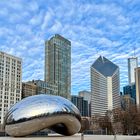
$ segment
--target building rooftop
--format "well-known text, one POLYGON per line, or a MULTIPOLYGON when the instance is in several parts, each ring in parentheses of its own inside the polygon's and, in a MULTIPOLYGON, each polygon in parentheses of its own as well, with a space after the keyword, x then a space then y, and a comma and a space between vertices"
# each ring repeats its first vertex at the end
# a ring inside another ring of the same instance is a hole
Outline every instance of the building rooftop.
POLYGON ((0 55, 2 55, 10 57, 14 59, 19 59, 17 60, 22 61, 22 58, 18 57, 14 55, 12 55, 2 51, 0 51, 0 55))
POLYGON ((53 36, 48 40, 46 41, 50 41, 54 39, 58 39, 65 42, 70 45, 71 45, 71 42, 69 40, 58 34, 56 34, 53 36))
POLYGON ((99 72, 106 77, 111 76, 114 74, 114 73, 119 67, 112 62, 106 58, 102 56, 100 56, 92 65, 91 67, 95 69, 99 72))

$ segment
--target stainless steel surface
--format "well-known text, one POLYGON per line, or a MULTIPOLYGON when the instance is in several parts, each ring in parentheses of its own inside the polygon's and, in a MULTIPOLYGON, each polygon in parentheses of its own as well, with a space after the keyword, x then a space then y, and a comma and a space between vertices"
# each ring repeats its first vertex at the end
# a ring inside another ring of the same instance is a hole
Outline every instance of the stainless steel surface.
POLYGON ((5 132, 12 136, 25 136, 37 131, 47 128, 51 129, 60 134, 65 135, 72 135, 80 131, 81 125, 80 120, 81 122, 81 117, 78 109, 68 100, 64 98, 59 96, 55 96, 47 95, 41 94, 43 95, 37 95, 25 98, 13 106, 8 112, 5 117, 5 132))

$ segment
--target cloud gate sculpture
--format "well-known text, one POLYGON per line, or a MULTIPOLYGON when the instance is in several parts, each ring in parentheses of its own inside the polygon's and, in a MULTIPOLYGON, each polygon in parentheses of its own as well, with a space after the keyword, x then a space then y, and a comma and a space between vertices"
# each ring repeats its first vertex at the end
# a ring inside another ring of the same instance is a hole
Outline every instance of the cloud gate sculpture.
POLYGON ((33 133, 43 129, 47 128, 56 132, 57 133, 68 136, 76 133, 80 131, 81 125, 81 117, 78 109, 68 100, 62 97, 58 96, 49 95, 41 94, 42 95, 37 95, 28 97, 20 101, 13 106, 8 112, 5 117, 5 132, 11 136, 26 136, 33 133))

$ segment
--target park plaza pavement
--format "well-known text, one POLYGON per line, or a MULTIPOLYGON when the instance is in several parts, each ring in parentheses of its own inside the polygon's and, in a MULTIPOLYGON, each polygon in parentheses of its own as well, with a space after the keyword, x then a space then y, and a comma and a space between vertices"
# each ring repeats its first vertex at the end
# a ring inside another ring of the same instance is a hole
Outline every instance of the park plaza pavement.
MULTIPOLYGON (((114 136, 112 135, 84 135, 84 138, 83 139, 81 138, 81 134, 76 134, 72 136, 64 136, 56 134, 51 135, 53 134, 47 136, 41 137, 32 136, 30 137, 0 137, 0 140, 109 140, 114 140, 114 136)), ((127 136, 117 135, 115 140, 140 140, 140 136, 127 136)))

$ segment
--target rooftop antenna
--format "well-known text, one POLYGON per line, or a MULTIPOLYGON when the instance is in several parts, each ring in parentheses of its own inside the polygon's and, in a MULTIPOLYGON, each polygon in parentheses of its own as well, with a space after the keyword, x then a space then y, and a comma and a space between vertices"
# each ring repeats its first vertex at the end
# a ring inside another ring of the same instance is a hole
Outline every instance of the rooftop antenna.
POLYGON ((96 51, 99 56, 99 52, 97 48, 96 51))
POLYGON ((101 56, 103 64, 104 63, 104 59, 102 55, 101 56))
POLYGON ((134 57, 136 57, 135 50, 135 45, 133 48, 134 53, 134 57))
POLYGON ((99 51, 100 50, 96 49, 97 55, 98 58, 100 55, 99 51))

